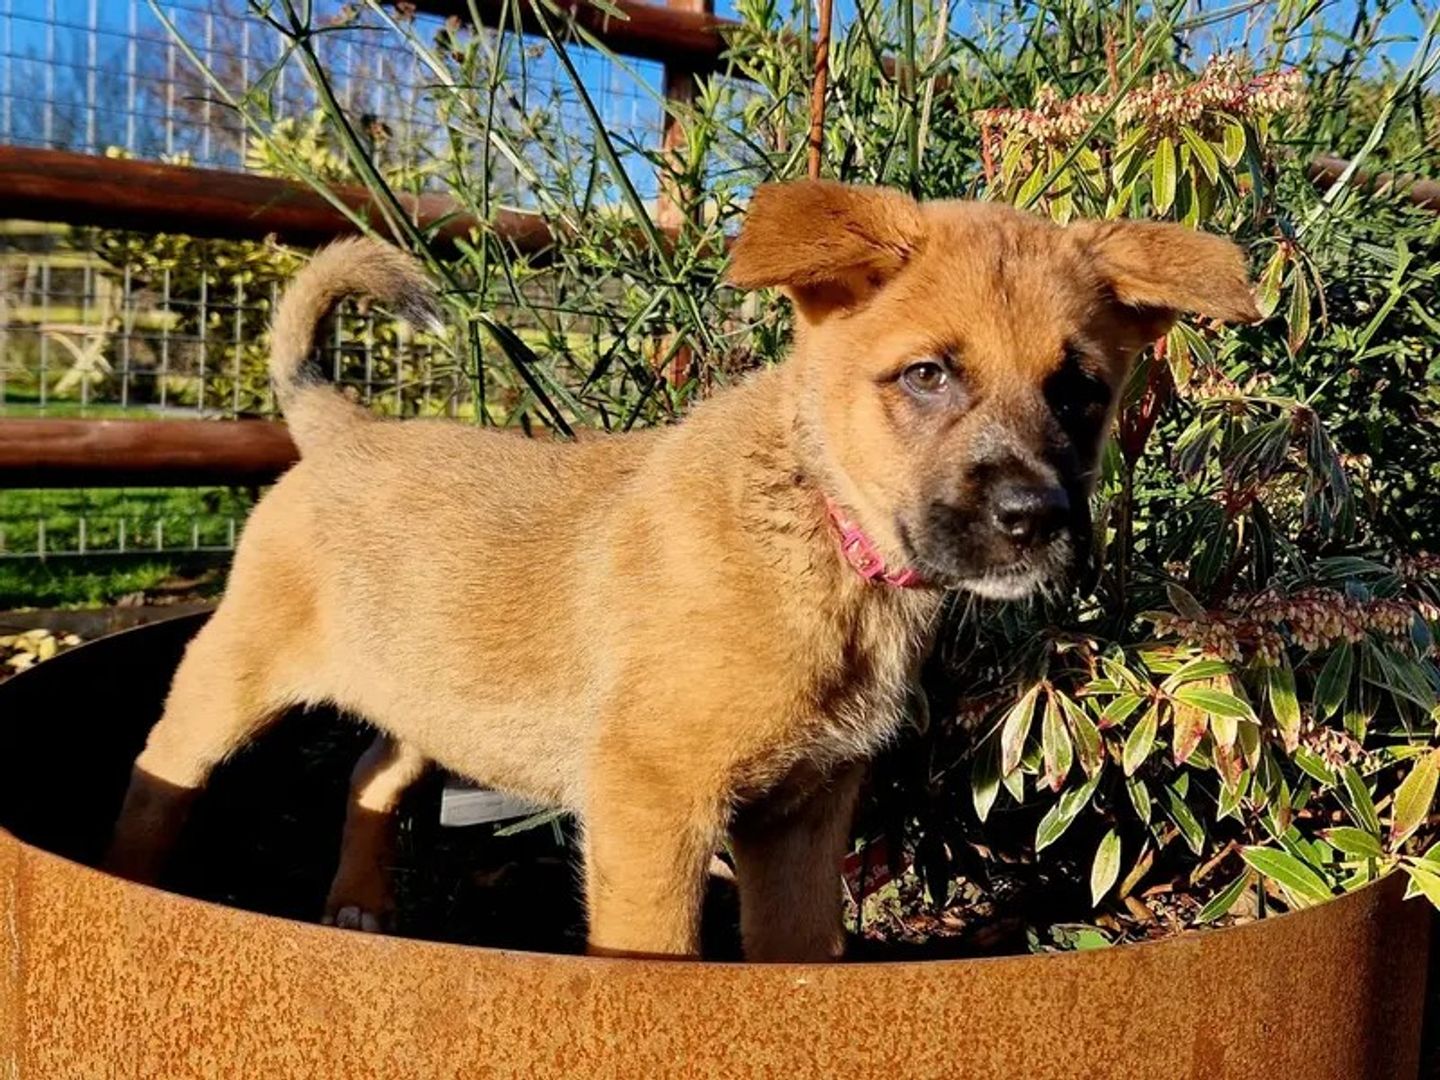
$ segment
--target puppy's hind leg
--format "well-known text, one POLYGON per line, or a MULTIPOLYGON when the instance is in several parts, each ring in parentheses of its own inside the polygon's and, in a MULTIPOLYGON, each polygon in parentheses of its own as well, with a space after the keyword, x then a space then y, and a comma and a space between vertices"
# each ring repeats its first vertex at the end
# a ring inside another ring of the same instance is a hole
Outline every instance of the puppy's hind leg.
POLYGON ((410 746, 381 733, 361 757, 352 773, 349 800, 338 866, 326 902, 323 922, 351 929, 378 931, 388 925, 395 909, 389 871, 394 852, 394 813, 404 792, 426 771, 429 761, 410 746))
POLYGON ((221 608, 190 644, 177 671, 163 713, 136 762, 104 866, 109 871, 135 881, 155 881, 184 824, 193 801, 216 765, 275 721, 289 704, 271 683, 274 642, 258 641, 221 608))

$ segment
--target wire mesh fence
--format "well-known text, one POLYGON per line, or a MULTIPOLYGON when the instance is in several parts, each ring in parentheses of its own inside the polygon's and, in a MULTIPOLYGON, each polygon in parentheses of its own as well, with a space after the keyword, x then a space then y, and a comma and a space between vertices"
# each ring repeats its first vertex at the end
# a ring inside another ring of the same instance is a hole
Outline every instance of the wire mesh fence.
MULTIPOLYGON (((0 144, 185 162, 204 167, 235 169, 263 162, 246 126, 185 54, 178 35, 227 92, 237 97, 262 82, 280 114, 299 121, 316 111, 316 91, 285 58, 288 42, 282 34, 250 11, 247 0, 169 0, 154 7, 144 0, 0 0, 0 144)), ((443 136, 446 126, 427 93, 435 78, 415 52, 370 16, 359 15, 348 4, 320 3, 320 22, 336 32, 317 34, 312 43, 343 107, 360 128, 386 135, 377 149, 381 161, 418 163, 428 142, 443 136)), ((662 126, 662 65, 644 61, 620 61, 578 46, 572 57, 609 130, 634 146, 656 143, 662 126)), ((509 52, 501 114, 529 115, 549 103, 560 131, 581 128, 582 107, 551 51, 534 42, 522 52, 509 52)), ((433 41, 445 22, 418 14, 407 27, 419 41, 433 41)), ((527 193, 517 189, 515 199, 523 205, 527 193)))
MULTIPOLYGON (((174 238, 145 247, 143 260, 131 261, 140 243, 93 229, 81 233, 51 226, 9 222, 0 233, 0 415, 226 418, 275 416, 275 405, 267 374, 265 329, 285 278, 299 259, 281 249, 174 238)), ((335 381, 364 401, 392 413, 457 414, 468 385, 434 346, 415 342, 406 329, 380 315, 348 313, 336 321, 318 349, 319 358, 335 381)))
MULTIPOLYGON (((0 417, 274 417, 275 408, 265 369, 264 330, 281 286, 299 263, 294 254, 273 246, 127 234, 0 219, 0 417)), ((153 6, 145 0, 0 0, 0 145, 158 160, 226 170, 274 171, 264 148, 193 63, 197 57, 232 96, 264 83, 277 123, 294 142, 320 130, 315 90, 285 58, 286 40, 241 0, 173 0, 153 6), (187 56, 171 26, 196 55, 187 56)), ((227 550, 254 495, 250 492, 203 489, 180 491, 0 491, 0 558, 227 550)), ((335 30, 312 39, 336 94, 382 167, 404 173, 412 191, 430 186, 427 148, 453 135, 437 112, 419 50, 339 3, 319 3, 321 20, 335 30)), ((381 315, 350 313, 339 319, 320 349, 321 362, 348 393, 391 415, 474 415, 474 374, 457 370, 451 356, 381 315)), ((530 40, 509 52, 495 113, 523 154, 501 195, 508 207, 531 208, 538 193, 526 182, 558 154, 593 155, 581 104, 547 45, 530 40)), ((664 113, 661 64, 612 58, 579 46, 569 54, 639 190, 650 198, 658 188, 653 165, 640 151, 659 144, 664 113)), ((420 15, 405 23, 404 33, 438 48, 445 23, 420 15)), ((568 334, 586 315, 571 310, 562 321, 568 334)))

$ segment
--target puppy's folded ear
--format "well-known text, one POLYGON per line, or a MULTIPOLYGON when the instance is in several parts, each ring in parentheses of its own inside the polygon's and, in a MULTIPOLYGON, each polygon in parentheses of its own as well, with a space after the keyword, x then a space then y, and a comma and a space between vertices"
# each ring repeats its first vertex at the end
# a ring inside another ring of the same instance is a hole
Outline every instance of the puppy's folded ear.
POLYGON ((739 237, 732 247, 728 281, 742 288, 782 286, 805 319, 814 323, 841 309, 864 303, 920 251, 926 234, 919 204, 904 194, 888 189, 853 186, 827 181, 800 181, 790 183, 761 185, 754 193, 739 237))
POLYGON ((1251 323, 1260 320, 1242 249, 1227 239, 1171 223, 1085 221, 1069 226, 1083 252, 1122 305, 1135 309, 1140 317, 1154 320, 1158 328, 1154 336, 1164 333, 1179 313, 1190 313, 1231 322, 1251 323))

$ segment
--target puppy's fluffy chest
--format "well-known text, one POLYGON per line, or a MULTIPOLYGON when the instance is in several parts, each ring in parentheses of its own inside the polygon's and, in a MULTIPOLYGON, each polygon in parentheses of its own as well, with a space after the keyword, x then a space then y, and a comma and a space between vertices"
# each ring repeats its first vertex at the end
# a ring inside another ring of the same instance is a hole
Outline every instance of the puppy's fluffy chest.
POLYGON ((918 669, 927 651, 938 603, 931 595, 906 593, 883 585, 863 584, 861 595, 842 605, 836 617, 818 628, 816 658, 810 673, 809 699, 814 711, 812 734, 818 739, 814 751, 836 762, 868 758, 897 732, 909 714, 911 694, 918 683, 918 669))

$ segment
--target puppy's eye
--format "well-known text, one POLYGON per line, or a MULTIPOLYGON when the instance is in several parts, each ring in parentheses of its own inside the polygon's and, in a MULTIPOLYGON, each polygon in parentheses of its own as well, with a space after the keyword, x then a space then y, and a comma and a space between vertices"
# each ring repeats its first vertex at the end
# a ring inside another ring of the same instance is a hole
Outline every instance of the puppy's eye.
POLYGON ((950 384, 950 375, 942 365, 934 361, 922 361, 910 365, 901 373, 900 381, 907 391, 918 397, 932 397, 945 393, 950 384))

